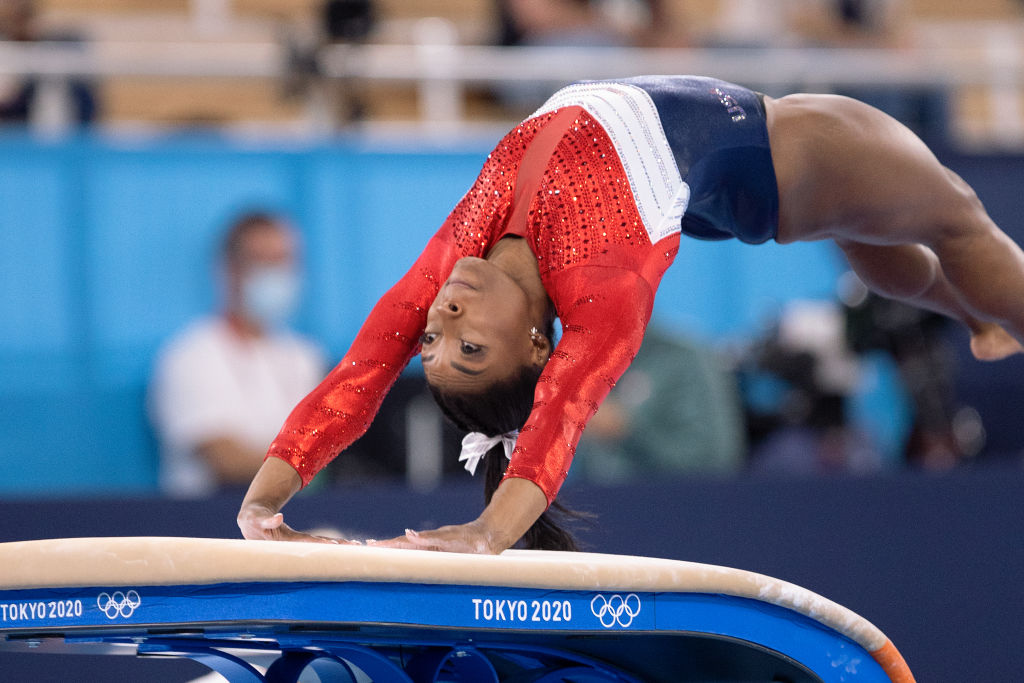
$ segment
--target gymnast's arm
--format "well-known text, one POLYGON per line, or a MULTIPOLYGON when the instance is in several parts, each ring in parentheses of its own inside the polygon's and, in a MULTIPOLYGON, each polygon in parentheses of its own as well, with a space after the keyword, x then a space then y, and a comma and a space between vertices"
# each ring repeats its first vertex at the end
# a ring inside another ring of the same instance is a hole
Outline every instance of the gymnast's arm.
POLYGON ((243 501, 237 520, 238 525, 244 538, 255 540, 268 540, 334 542, 340 541, 314 536, 293 530, 284 521, 280 510, 302 486, 302 481, 297 471, 289 464, 279 458, 267 458, 255 476, 243 501))
POLYGON ((442 277, 460 255, 447 237, 452 231, 443 226, 405 276, 380 299, 361 328, 347 354, 322 383, 298 404, 271 445, 263 465, 254 478, 238 515, 238 523, 244 537, 254 539, 285 540, 322 540, 292 531, 283 525, 280 509, 328 463, 366 431, 376 414, 385 395, 417 349, 419 336, 425 324, 426 311, 438 291, 442 277))
MULTIPOLYGON (((514 154, 491 154, 471 189, 464 195, 406 275, 382 297, 368 317, 345 357, 320 385, 295 408, 269 450, 263 466, 254 479, 237 520, 246 538, 280 538, 282 534, 291 538, 289 531, 277 532, 281 527, 280 509, 300 487, 305 486, 319 470, 367 430, 392 384, 418 348, 428 309, 458 258, 481 255, 486 243, 479 236, 493 234, 505 220, 511 196, 507 180, 513 176, 514 154)), ((496 149, 509 147, 505 138, 496 149)))
POLYGON ((654 293, 647 281, 631 270, 615 267, 587 266, 570 269, 555 277, 561 303, 558 308, 563 328, 563 335, 547 364, 536 389, 534 407, 518 438, 502 486, 514 479, 524 479, 532 482, 544 492, 548 504, 553 502, 568 473, 576 448, 586 424, 636 356, 653 309, 654 293))

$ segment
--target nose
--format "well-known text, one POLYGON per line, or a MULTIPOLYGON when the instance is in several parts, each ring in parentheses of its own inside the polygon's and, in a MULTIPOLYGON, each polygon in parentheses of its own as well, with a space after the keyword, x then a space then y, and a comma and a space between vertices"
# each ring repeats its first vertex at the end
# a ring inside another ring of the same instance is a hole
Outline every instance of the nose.
POLYGON ((462 313, 462 309, 461 305, 454 301, 447 301, 440 304, 439 311, 440 313, 449 317, 456 317, 462 313))

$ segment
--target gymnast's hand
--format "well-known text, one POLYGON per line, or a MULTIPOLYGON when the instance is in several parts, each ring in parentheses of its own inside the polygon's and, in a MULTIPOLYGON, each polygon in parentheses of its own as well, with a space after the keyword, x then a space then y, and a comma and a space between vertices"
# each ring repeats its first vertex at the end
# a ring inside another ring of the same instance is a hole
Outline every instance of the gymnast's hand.
POLYGON ((481 525, 479 520, 466 524, 445 526, 435 530, 418 532, 410 529, 406 530, 405 535, 384 541, 367 541, 368 545, 383 547, 477 554, 499 554, 507 547, 498 540, 496 535, 481 525))
POLYGON ((332 538, 300 532, 293 529, 284 523, 283 514, 279 511, 301 487, 301 480, 295 469, 287 463, 277 458, 268 458, 254 477, 237 516, 237 523, 245 539, 256 540, 301 541, 305 542, 359 544, 358 542, 332 538))
POLYGON ((359 545, 359 541, 353 541, 340 538, 333 538, 296 531, 284 523, 283 513, 275 512, 264 506, 256 504, 243 505, 237 518, 237 522, 244 538, 251 540, 270 540, 359 545))
POLYGON ((548 502, 542 490, 530 480, 511 478, 502 482, 494 494, 490 503, 476 520, 466 524, 445 526, 435 530, 421 531, 406 530, 405 535, 386 541, 367 543, 375 546, 479 554, 498 554, 515 544, 547 508, 548 502))

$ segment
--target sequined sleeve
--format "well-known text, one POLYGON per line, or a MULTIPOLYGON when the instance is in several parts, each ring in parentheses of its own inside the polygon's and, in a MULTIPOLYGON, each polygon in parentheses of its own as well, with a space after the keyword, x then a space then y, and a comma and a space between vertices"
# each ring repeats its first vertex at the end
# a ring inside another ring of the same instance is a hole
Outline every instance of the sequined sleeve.
POLYGON ((464 256, 481 256, 500 233, 506 221, 512 193, 510 180, 532 133, 520 127, 507 135, 489 156, 475 182, 456 206, 411 269, 376 304, 344 357, 321 384, 295 407, 269 449, 267 456, 280 458, 292 465, 300 475, 304 486, 330 461, 364 433, 377 413, 385 395, 419 347, 419 337, 425 325, 427 310, 457 260, 464 256))
POLYGON ((451 247, 435 238, 407 274, 378 301, 341 362, 329 373, 325 380, 295 407, 269 449, 267 456, 283 459, 294 467, 301 477, 304 486, 331 460, 366 431, 376 414, 385 395, 418 348, 418 338, 425 324, 426 310, 439 288, 440 269, 451 260, 451 247))
POLYGON ((549 502, 553 501, 566 476, 584 427, 638 352, 652 310, 654 294, 649 283, 634 271, 612 267, 587 266, 570 269, 555 277, 560 298, 567 303, 559 309, 564 332, 538 383, 533 410, 517 441, 506 476, 531 480, 543 490, 549 502))

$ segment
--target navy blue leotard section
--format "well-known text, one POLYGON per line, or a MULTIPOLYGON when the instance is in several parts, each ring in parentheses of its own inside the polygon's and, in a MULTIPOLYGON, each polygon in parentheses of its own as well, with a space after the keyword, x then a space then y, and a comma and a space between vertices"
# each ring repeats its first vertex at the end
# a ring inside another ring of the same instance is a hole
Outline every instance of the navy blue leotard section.
POLYGON ((689 185, 691 194, 688 206, 681 222, 682 233, 692 237, 707 240, 722 240, 734 237, 746 243, 761 243, 776 237, 778 225, 778 190, 770 149, 763 100, 758 93, 734 84, 711 78, 687 76, 644 76, 617 81, 643 88, 653 100, 683 180, 689 185))

